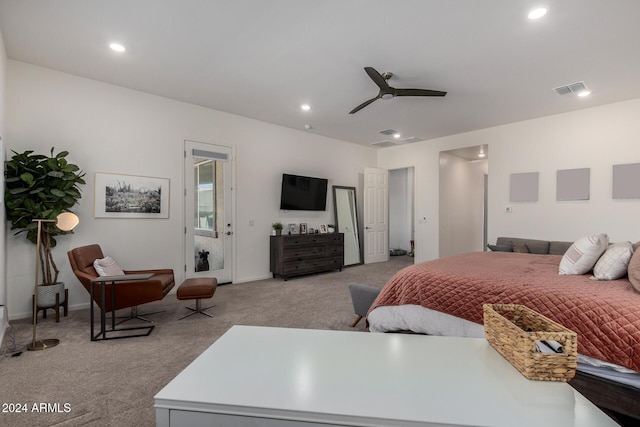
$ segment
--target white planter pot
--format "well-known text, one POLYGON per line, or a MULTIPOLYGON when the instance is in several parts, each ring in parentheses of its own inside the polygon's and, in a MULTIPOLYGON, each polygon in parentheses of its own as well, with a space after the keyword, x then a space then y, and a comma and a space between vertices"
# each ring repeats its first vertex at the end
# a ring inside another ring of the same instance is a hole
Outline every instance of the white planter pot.
POLYGON ((45 285, 39 285, 37 288, 37 303, 38 307, 54 307, 56 302, 56 294, 59 294, 59 303, 62 304, 65 299, 65 285, 62 281, 52 285, 43 286, 45 285))

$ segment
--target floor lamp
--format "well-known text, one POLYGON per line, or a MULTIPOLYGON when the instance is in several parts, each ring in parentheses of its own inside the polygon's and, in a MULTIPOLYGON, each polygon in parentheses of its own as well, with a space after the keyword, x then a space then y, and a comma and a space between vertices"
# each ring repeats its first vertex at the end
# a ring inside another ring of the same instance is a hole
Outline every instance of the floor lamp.
POLYGON ((32 342, 26 346, 29 351, 42 350, 58 345, 60 341, 57 339, 47 339, 36 341, 36 335, 37 307, 38 283, 38 276, 40 264, 41 232, 43 222, 54 222, 59 229, 63 231, 71 231, 79 222, 79 218, 74 214, 70 212, 63 212, 57 216, 55 220, 35 219, 32 221, 37 223, 36 264, 34 288, 33 309, 33 335, 32 342))

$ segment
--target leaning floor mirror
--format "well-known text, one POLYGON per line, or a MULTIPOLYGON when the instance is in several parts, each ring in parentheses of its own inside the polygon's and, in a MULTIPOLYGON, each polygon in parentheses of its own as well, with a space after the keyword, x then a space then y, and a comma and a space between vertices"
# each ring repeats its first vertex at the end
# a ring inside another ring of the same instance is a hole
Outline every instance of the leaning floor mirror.
POLYGON ((344 234, 344 265, 362 264, 359 235, 359 228, 357 216, 356 197, 355 187, 333 186, 334 207, 337 231, 344 234))

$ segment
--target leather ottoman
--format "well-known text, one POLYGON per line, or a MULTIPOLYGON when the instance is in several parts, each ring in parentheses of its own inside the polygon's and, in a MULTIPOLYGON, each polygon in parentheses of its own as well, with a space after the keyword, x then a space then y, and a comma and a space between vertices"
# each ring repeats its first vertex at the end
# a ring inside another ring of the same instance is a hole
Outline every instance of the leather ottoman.
POLYGON ((217 278, 191 278, 186 280, 178 287, 177 294, 177 300, 196 300, 196 308, 185 307, 193 312, 179 318, 179 320, 183 319, 197 313, 203 314, 213 318, 212 315, 204 311, 214 306, 214 305, 204 308, 201 307, 201 300, 212 298, 215 292, 217 285, 217 278))

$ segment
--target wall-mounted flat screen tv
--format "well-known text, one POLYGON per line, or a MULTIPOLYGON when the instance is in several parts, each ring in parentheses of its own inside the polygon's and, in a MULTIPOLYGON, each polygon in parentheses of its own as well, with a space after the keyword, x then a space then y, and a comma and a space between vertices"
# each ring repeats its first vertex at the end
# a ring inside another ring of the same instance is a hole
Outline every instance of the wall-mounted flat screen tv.
POLYGON ((293 210, 322 211, 326 210, 326 200, 328 179, 287 174, 283 174, 281 194, 280 209, 285 210, 293 210))

